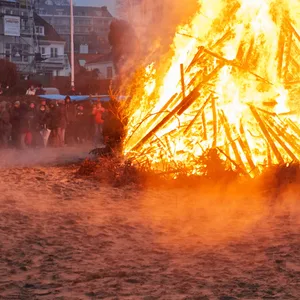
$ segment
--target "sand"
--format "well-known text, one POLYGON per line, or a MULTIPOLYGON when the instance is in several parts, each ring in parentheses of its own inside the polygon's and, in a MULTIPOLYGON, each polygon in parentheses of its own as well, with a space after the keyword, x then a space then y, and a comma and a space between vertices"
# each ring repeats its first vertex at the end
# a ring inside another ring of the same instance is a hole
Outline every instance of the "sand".
POLYGON ((55 149, 40 150, 40 152, 29 151, 1 152, 1 158, 0 208, 0 299, 174 299, 300 299, 300 212, 298 195, 287 192, 279 203, 271 204, 253 191, 248 193, 235 192, 233 187, 227 190, 217 189, 212 192, 193 189, 171 188, 156 188, 138 189, 133 186, 117 188, 92 180, 75 176, 79 160, 87 156, 87 149, 75 149, 69 148, 61 150, 55 149))

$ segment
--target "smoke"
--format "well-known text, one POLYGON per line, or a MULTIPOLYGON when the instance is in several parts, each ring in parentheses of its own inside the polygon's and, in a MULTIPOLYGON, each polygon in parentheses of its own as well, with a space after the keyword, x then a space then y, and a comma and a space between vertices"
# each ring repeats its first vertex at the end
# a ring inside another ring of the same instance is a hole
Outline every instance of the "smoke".
POLYGON ((142 0, 135 4, 133 6, 132 1, 122 1, 124 2, 119 9, 119 15, 131 24, 137 35, 139 40, 139 47, 141 51, 141 56, 143 60, 146 58, 152 60, 160 58, 165 52, 169 51, 171 45, 178 26, 186 24, 194 15, 198 10, 198 5, 197 0, 188 0, 184 1, 176 0, 164 0, 160 1, 156 0, 142 0))
POLYGON ((219 185, 212 183, 208 185, 191 188, 186 183, 186 188, 182 187, 173 189, 147 190, 142 197, 142 210, 154 232, 164 231, 163 235, 157 234, 158 242, 169 248, 176 249, 181 246, 194 248, 203 245, 212 246, 224 244, 255 235, 265 234, 269 237, 282 220, 282 228, 287 225, 289 230, 297 229, 300 223, 300 211, 298 203, 299 194, 297 185, 285 185, 279 194, 275 195, 272 191, 276 186, 265 186, 265 178, 262 177, 255 181, 239 180, 227 185, 219 185))
POLYGON ((38 166, 43 165, 55 165, 72 163, 76 163, 81 160, 86 158, 91 148, 90 144, 85 146, 76 147, 58 148, 47 148, 19 150, 14 149, 2 150, 0 154, 0 168, 18 168, 38 166))

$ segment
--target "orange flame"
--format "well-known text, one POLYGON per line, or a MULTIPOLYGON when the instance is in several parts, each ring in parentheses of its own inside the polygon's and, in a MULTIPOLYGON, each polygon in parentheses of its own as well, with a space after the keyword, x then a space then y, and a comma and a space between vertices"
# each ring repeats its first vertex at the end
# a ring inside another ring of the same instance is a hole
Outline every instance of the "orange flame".
POLYGON ((200 10, 194 17, 190 24, 179 27, 173 43, 173 55, 168 58, 169 69, 167 73, 160 73, 152 64, 147 67, 143 97, 132 101, 130 105, 135 112, 130 116, 127 136, 124 143, 125 154, 129 157, 135 156, 140 163, 146 162, 155 170, 177 169, 184 166, 189 174, 197 174, 201 171, 196 159, 208 150, 214 148, 219 150, 222 158, 230 164, 241 169, 245 174, 256 175, 268 164, 298 161, 300 157, 298 115, 290 109, 291 97, 290 88, 292 84, 299 83, 297 76, 300 70, 300 38, 296 28, 300 13, 300 5, 297 0, 241 0, 237 1, 223 0, 200 1, 200 10), (181 83, 180 65, 184 65, 184 86, 181 83))

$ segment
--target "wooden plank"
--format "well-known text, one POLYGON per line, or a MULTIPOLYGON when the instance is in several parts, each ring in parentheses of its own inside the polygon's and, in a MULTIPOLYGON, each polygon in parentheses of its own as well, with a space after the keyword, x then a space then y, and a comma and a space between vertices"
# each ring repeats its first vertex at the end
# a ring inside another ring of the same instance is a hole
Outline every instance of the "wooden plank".
POLYGON ((219 116, 223 124, 227 138, 233 150, 235 155, 236 161, 240 168, 244 170, 247 174, 246 169, 239 152, 236 144, 231 135, 231 132, 229 124, 224 112, 220 112, 219 116))
POLYGON ((207 99, 206 99, 204 103, 198 111, 194 118, 193 119, 189 124, 184 132, 184 134, 187 134, 190 130, 200 115, 202 115, 206 106, 210 100, 212 96, 212 94, 210 94, 207 99))
POLYGON ((186 94, 185 91, 185 87, 184 72, 184 68, 183 64, 180 64, 180 69, 181 81, 182 93, 182 97, 184 101, 184 99, 186 94))
POLYGON ((273 152, 274 153, 279 164, 283 164, 284 162, 284 161, 271 136, 265 124, 254 106, 250 105, 250 108, 252 113, 259 125, 261 129, 263 134, 267 140, 273 152))
POLYGON ((282 25, 280 32, 280 34, 278 42, 278 65, 277 70, 279 78, 282 78, 282 74, 283 60, 285 44, 285 33, 282 25))
POLYGON ((203 131, 203 140, 207 140, 207 133, 206 122, 206 118, 204 110, 202 113, 202 117, 203 131))
POLYGON ((286 48, 286 53, 285 64, 284 68, 283 75, 285 79, 286 82, 288 78, 288 71, 290 63, 291 55, 292 40, 293 36, 292 32, 290 30, 289 35, 286 48))
POLYGON ((216 148, 217 144, 218 127, 218 118, 217 114, 216 101, 215 97, 212 97, 212 107, 213 123, 213 141, 212 148, 216 148))

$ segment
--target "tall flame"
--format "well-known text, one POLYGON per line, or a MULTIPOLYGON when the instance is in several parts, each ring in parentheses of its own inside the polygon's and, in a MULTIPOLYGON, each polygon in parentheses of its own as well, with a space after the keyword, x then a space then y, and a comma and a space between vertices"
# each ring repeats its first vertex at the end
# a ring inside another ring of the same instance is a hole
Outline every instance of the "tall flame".
POLYGON ((173 51, 168 60, 169 68, 165 74, 155 69, 153 64, 147 67, 143 98, 131 100, 131 107, 135 112, 129 117, 128 133, 124 143, 125 155, 135 156, 141 163, 145 162, 154 169, 163 170, 184 166, 190 174, 200 173, 200 169, 196 159, 209 149, 218 149, 222 158, 230 164, 234 165, 244 172, 253 176, 269 164, 295 161, 300 158, 298 115, 290 109, 291 97, 290 86, 299 83, 298 76, 300 65, 300 38, 297 30, 300 13, 300 5, 298 0, 214 0, 206 1, 199 1, 200 7, 190 24, 179 27, 173 43, 173 51), (184 72, 179 72, 183 65, 184 72))

